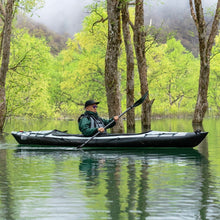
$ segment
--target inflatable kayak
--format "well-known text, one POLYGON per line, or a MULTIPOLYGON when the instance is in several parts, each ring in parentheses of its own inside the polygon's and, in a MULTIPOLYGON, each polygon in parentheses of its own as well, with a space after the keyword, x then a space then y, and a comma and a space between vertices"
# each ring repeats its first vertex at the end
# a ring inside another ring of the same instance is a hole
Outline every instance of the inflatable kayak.
MULTIPOLYGON (((86 144, 82 149, 106 149, 111 148, 115 149, 130 148, 162 148, 166 147, 183 148, 190 148, 197 146, 206 136, 209 132, 194 131, 196 132, 174 132, 152 131, 147 132, 134 134, 110 134, 102 136, 98 136, 93 139, 86 144)), ((77 135, 71 134, 57 130, 52 130, 48 131, 27 131, 10 132, 12 134, 19 144, 26 145, 30 145, 33 147, 37 145, 41 145, 69 147, 78 147, 82 144, 86 142, 90 137, 86 137, 81 135, 77 135)))

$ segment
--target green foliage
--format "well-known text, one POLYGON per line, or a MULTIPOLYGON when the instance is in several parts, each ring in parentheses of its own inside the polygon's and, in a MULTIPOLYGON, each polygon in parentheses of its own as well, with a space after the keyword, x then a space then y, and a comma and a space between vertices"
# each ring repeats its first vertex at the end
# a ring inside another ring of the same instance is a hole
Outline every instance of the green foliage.
POLYGON ((8 115, 28 115, 40 117, 51 115, 51 108, 48 102, 50 98, 48 90, 48 84, 50 80, 50 73, 52 65, 52 57, 50 53, 50 48, 46 44, 45 39, 38 39, 29 35, 21 30, 17 30, 14 34, 11 44, 11 53, 9 71, 7 77, 6 87, 7 95, 7 103, 8 115))
POLYGON ((61 84, 61 89, 65 95, 67 101, 65 104, 65 111, 68 111, 68 109, 72 112, 79 114, 79 110, 82 111, 84 102, 89 99, 93 99, 100 100, 102 103, 100 111, 106 111, 105 84, 104 79, 105 51, 107 40, 106 36, 107 23, 97 23, 95 26, 94 24, 101 16, 106 17, 105 9, 99 9, 99 14, 93 13, 88 17, 84 21, 83 26, 83 30, 79 33, 76 34, 74 39, 67 42, 68 49, 61 52, 59 56, 63 67, 62 69, 63 81, 61 84))
POLYGON ((53 55, 58 55, 60 51, 64 49, 66 46, 66 41, 68 40, 68 36, 67 34, 63 35, 56 33, 50 30, 45 26, 39 23, 35 22, 29 18, 25 16, 23 16, 19 14, 17 18, 16 27, 16 28, 23 29, 27 29, 29 34, 38 38, 45 38, 49 47, 51 48, 50 50, 53 55))
MULTIPOLYGON (((51 49, 48 45, 48 43, 43 37, 39 38, 34 37, 23 30, 16 30, 13 34, 11 45, 10 67, 7 79, 6 89, 7 93, 7 107, 8 115, 22 116, 26 115, 34 117, 76 117, 84 111, 84 102, 89 99, 95 99, 101 102, 99 106, 99 113, 103 116, 107 116, 107 107, 105 89, 105 56, 107 41, 107 32, 106 9, 101 7, 96 7, 90 15, 84 19, 83 28, 80 32, 75 35, 74 39, 69 39, 67 43, 67 48, 63 50, 56 56, 51 55, 51 49)), ((198 87, 199 71, 199 58, 195 58, 190 52, 183 47, 182 43, 174 38, 168 39, 166 43, 161 44, 155 43, 152 36, 148 35, 146 41, 146 56, 148 68, 148 74, 150 98, 155 100, 152 109, 153 114, 160 114, 162 115, 184 113, 188 114, 193 112, 196 101, 198 87)), ((219 73, 220 65, 220 36, 218 36, 214 47, 212 53, 209 93, 209 107, 213 114, 218 113, 220 106, 220 89, 219 81, 220 77, 219 73)), ((121 45, 119 64, 119 69, 121 76, 121 81, 122 109, 126 109, 126 56, 123 42, 121 45)), ((135 99, 140 99, 140 85, 137 67, 135 64, 135 75, 134 79, 135 87, 135 99)), ((135 108, 138 117, 140 116, 141 108, 135 108)))
POLYGON ((193 84, 192 82, 198 82, 199 70, 199 61, 193 57, 193 55, 185 49, 182 45, 180 41, 176 41, 175 38, 170 38, 165 45, 157 45, 150 50, 147 57, 149 68, 149 85, 151 93, 155 97, 156 101, 154 104, 153 112, 158 113, 164 113, 168 111, 171 113, 180 112, 188 112, 192 111, 192 104, 195 100, 197 93, 197 84, 193 84), (157 103, 161 103, 158 106, 157 103))
POLYGON ((43 7, 44 3, 45 5, 45 0, 18 0, 16 1, 18 8, 19 8, 21 12, 27 13, 33 15, 32 12, 33 14, 33 10, 34 11, 42 7, 43 7))
POLYGON ((213 47, 212 52, 213 55, 211 59, 210 66, 211 66, 210 71, 210 78, 208 95, 209 109, 209 111, 215 114, 217 113, 219 116, 220 104, 220 62, 220 35, 219 35, 216 37, 215 44, 213 47))

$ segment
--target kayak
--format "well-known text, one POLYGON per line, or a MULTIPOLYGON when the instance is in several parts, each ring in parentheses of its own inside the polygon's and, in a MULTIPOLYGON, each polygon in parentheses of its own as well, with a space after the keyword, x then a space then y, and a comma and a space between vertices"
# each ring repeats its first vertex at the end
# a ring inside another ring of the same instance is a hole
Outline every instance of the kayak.
MULTIPOLYGON (((135 148, 133 149, 142 148, 163 148, 167 147, 178 148, 191 148, 196 146, 200 144, 209 132, 203 132, 199 130, 193 132, 177 132, 155 131, 150 131, 141 133, 117 134, 113 134, 101 135, 97 136, 87 143, 82 149, 116 149, 135 148)), ((48 131, 17 131, 19 132, 12 131, 11 133, 18 143, 22 145, 31 145, 31 147, 42 145, 52 146, 69 147, 78 147, 92 137, 86 137, 82 135, 76 134, 70 134, 65 131, 53 130, 48 131)))

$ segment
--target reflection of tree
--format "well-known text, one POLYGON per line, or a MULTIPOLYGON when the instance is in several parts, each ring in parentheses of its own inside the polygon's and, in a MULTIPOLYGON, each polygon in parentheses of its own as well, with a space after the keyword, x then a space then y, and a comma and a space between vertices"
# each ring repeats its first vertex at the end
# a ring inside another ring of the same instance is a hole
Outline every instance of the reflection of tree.
POLYGON ((129 165, 127 166, 129 175, 128 178, 128 188, 129 192, 128 197, 128 207, 126 211, 128 212, 128 219, 131 220, 136 219, 136 217, 133 211, 135 210, 136 194, 138 189, 139 189, 138 200, 137 208, 140 213, 140 219, 146 219, 146 217, 150 215, 149 214, 146 210, 147 210, 147 198, 148 182, 147 184, 148 178, 148 170, 147 172, 148 167, 147 163, 143 160, 141 164, 141 168, 140 181, 138 186, 138 177, 136 173, 135 162, 136 161, 134 161, 129 160, 129 165))
POLYGON ((119 160, 115 160, 115 161, 112 165, 111 170, 108 170, 107 188, 108 192, 107 191, 106 197, 107 197, 109 202, 108 205, 110 211, 111 219, 120 219, 121 206, 120 205, 120 166, 120 162, 119 160))
POLYGON ((148 178, 148 164, 144 162, 142 162, 141 173, 140 187, 139 192, 138 206, 138 210, 142 211, 141 212, 140 215, 140 219, 146 219, 147 216, 149 216, 149 214, 146 209, 147 205, 147 198, 148 182, 147 184, 148 178))
POLYGON ((128 205, 126 209, 127 215, 128 215, 128 219, 132 220, 137 217, 135 211, 135 207, 140 213, 140 219, 145 219, 149 215, 146 211, 147 205, 147 192, 148 186, 147 182, 148 178, 148 170, 147 172, 148 165, 142 160, 141 166, 141 170, 139 178, 136 173, 136 167, 135 163, 129 157, 129 163, 127 167, 128 177, 127 184, 122 186, 120 182, 124 182, 120 180, 122 174, 121 163, 118 158, 111 166, 112 169, 108 171, 107 185, 108 191, 106 196, 110 202, 108 207, 111 215, 111 219, 120 219, 120 214, 124 211, 122 210, 123 204, 120 203, 123 201, 123 192, 127 190, 121 190, 128 187, 128 194, 127 199, 128 205), (136 199, 137 190, 139 190, 138 197, 138 202, 136 199), (135 205, 136 201, 138 203, 136 208, 135 205))
MULTIPOLYGON (((198 169, 196 169, 199 176, 198 181, 198 186, 195 190, 201 194, 201 198, 197 198, 201 203, 199 208, 194 211, 199 212, 199 218, 202 220, 208 219, 208 211, 210 211, 210 202, 216 190, 212 188, 211 179, 212 179, 209 166, 209 162, 206 157, 202 155, 195 149, 175 149, 171 151, 163 150, 155 150, 143 153, 138 152, 126 155, 126 151, 121 158, 119 154, 115 155, 111 153, 109 158, 106 153, 104 154, 100 154, 96 157, 86 156, 81 160, 80 169, 82 175, 86 177, 89 195, 97 197, 99 193, 102 197, 102 201, 105 201, 103 208, 108 216, 109 219, 120 219, 125 218, 130 220, 139 219, 146 219, 151 214, 147 207, 152 206, 151 196, 148 198, 151 194, 149 186, 149 169, 148 163, 149 158, 156 156, 160 159, 173 158, 174 163, 176 158, 185 159, 190 163, 194 162, 198 169), (104 158, 105 162, 100 169, 100 161, 104 158), (105 191, 100 191, 101 188, 105 191), (107 198, 104 199, 104 194, 107 198), (99 190, 94 190, 96 188, 99 190)), ((204 140, 199 148, 204 148, 208 149, 207 142, 204 140)), ((93 208, 101 207, 98 199, 96 204, 94 204, 93 208)), ((188 180, 184 180, 184 183, 189 184, 190 179, 188 180)), ((151 169, 151 175, 154 175, 153 169, 151 169)), ((158 198, 158 203, 161 202, 158 198)), ((161 184, 165 184, 163 181, 161 184)))
POLYGON ((135 210, 136 196, 136 188, 137 188, 136 184, 137 178, 136 174, 135 161, 134 162, 131 158, 127 167, 128 171, 128 199, 127 197, 128 206, 126 210, 128 214, 128 219, 131 220, 135 219, 135 213, 133 212, 131 212, 131 210, 135 210))
MULTIPOLYGON (((198 149, 198 151, 205 157, 201 157, 201 161, 202 160, 200 164, 201 164, 201 184, 202 182, 200 189, 202 195, 201 202, 201 207, 199 211, 200 213, 200 217, 202 220, 206 220, 207 218, 208 206, 208 202, 207 202, 211 196, 210 179, 209 163, 208 158, 208 143, 206 138, 199 144, 198 149)), ((195 131, 198 130, 204 131, 203 125, 201 124, 192 124, 193 128, 195 131)))
MULTIPOLYGON (((202 182, 200 189, 202 195, 201 202, 201 207, 199 211, 200 213, 200 217, 202 220, 206 220, 207 218, 208 206, 208 202, 207 202, 211 196, 210 179, 210 174, 208 156, 208 143, 206 138, 199 144, 198 149, 198 151, 205 157, 201 157, 201 161, 202 160, 200 164, 201 164, 201 184, 202 182)), ((201 124, 192 124, 193 128, 195 131, 198 130, 204 131, 203 125, 201 124)))
POLYGON ((203 220, 209 219, 207 218, 208 210, 208 204, 212 196, 213 187, 212 189, 211 186, 211 175, 209 167, 208 154, 208 144, 206 138, 199 146, 199 151, 205 156, 200 159, 202 160, 201 167, 201 185, 200 189, 201 193, 201 207, 199 211, 200 213, 200 218, 203 220))
POLYGON ((91 189, 91 186, 95 186, 99 184, 101 181, 99 181, 100 165, 102 167, 104 163, 107 168, 106 173, 107 171, 106 181, 107 185, 106 187, 107 191, 106 196, 108 200, 106 206, 110 212, 111 219, 119 219, 120 217, 121 210, 120 197, 121 193, 120 192, 120 186, 121 170, 120 159, 106 160, 96 158, 90 155, 86 155, 82 157, 81 162, 79 166, 80 172, 86 176, 88 189, 91 189))
POLYGON ((79 168, 81 173, 86 179, 89 192, 93 188, 92 193, 98 193, 94 190, 94 186, 98 187, 99 184, 105 183, 101 181, 102 176, 98 174, 100 174, 100 166, 105 165, 105 181, 106 185, 105 188, 107 191, 105 195, 107 199, 106 206, 109 212, 110 219, 119 219, 126 214, 129 220, 133 220, 137 218, 137 209, 140 216, 140 220, 146 218, 149 214, 146 212, 147 208, 148 173, 147 171, 148 167, 147 163, 143 160, 140 167, 136 162, 138 162, 130 157, 128 159, 128 165, 124 168, 123 163, 125 158, 119 158, 121 157, 104 159, 86 155, 81 158, 81 162, 79 168), (127 170, 128 177, 125 179, 121 177, 126 175, 127 170), (103 160, 105 163, 103 164, 103 160))
POLYGON ((15 207, 14 208, 13 196, 14 198, 13 193, 11 187, 10 188, 11 184, 9 178, 8 179, 9 175, 7 167, 7 150, 3 149, 4 150, 0 150, 0 192, 1 194, 0 199, 1 197, 1 201, 0 203, 5 207, 1 209, 5 211, 5 212, 0 214, 0 218, 3 219, 15 219, 13 216, 14 212, 13 211, 15 207))
MULTIPOLYGON (((208 146, 207 137, 199 144, 198 149, 198 151, 204 156, 207 158, 208 158, 208 146)), ((199 130, 204 131, 203 125, 201 124, 194 124, 192 125, 194 130, 194 131, 199 130)))
MULTIPOLYGON (((201 168, 201 185, 200 189, 201 193, 201 207, 199 211, 200 215, 200 219, 204 220, 208 219, 208 215, 207 217, 208 212, 208 208, 209 202, 207 201, 211 201, 211 199, 213 192, 214 189, 211 186, 211 175, 209 167, 208 154, 208 145, 207 138, 206 138, 199 144, 198 148, 198 152, 199 151, 203 157, 201 157, 201 164, 200 162, 201 168)), ((199 130, 204 131, 203 125, 199 124, 193 124, 193 129, 195 130, 199 130)))

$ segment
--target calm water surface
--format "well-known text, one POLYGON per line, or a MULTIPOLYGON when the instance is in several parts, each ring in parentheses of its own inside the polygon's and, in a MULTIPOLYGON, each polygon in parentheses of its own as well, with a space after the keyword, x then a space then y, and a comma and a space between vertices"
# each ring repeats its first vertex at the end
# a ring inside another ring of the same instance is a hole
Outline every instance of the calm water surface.
MULTIPOLYGON (((214 220, 220 219, 220 120, 206 118, 203 127, 205 131, 209 131, 207 138, 197 147, 193 149, 173 149, 138 151, 96 151, 82 153, 77 151, 25 150, 20 150, 16 142, 10 134, 11 130, 47 130, 54 129, 67 130, 71 133, 78 133, 76 121, 20 120, 16 119, 8 121, 5 131, 9 134, 3 135, 0 145, 0 219, 4 220, 49 219, 71 219, 94 220, 109 219, 118 220, 122 219, 127 220, 145 219, 150 220, 180 220, 184 219, 191 220, 214 220)), ((154 120, 152 124, 152 130, 175 131, 193 131, 190 120, 176 119, 154 120)), ((137 121, 137 132, 140 132, 140 123, 137 121)))

